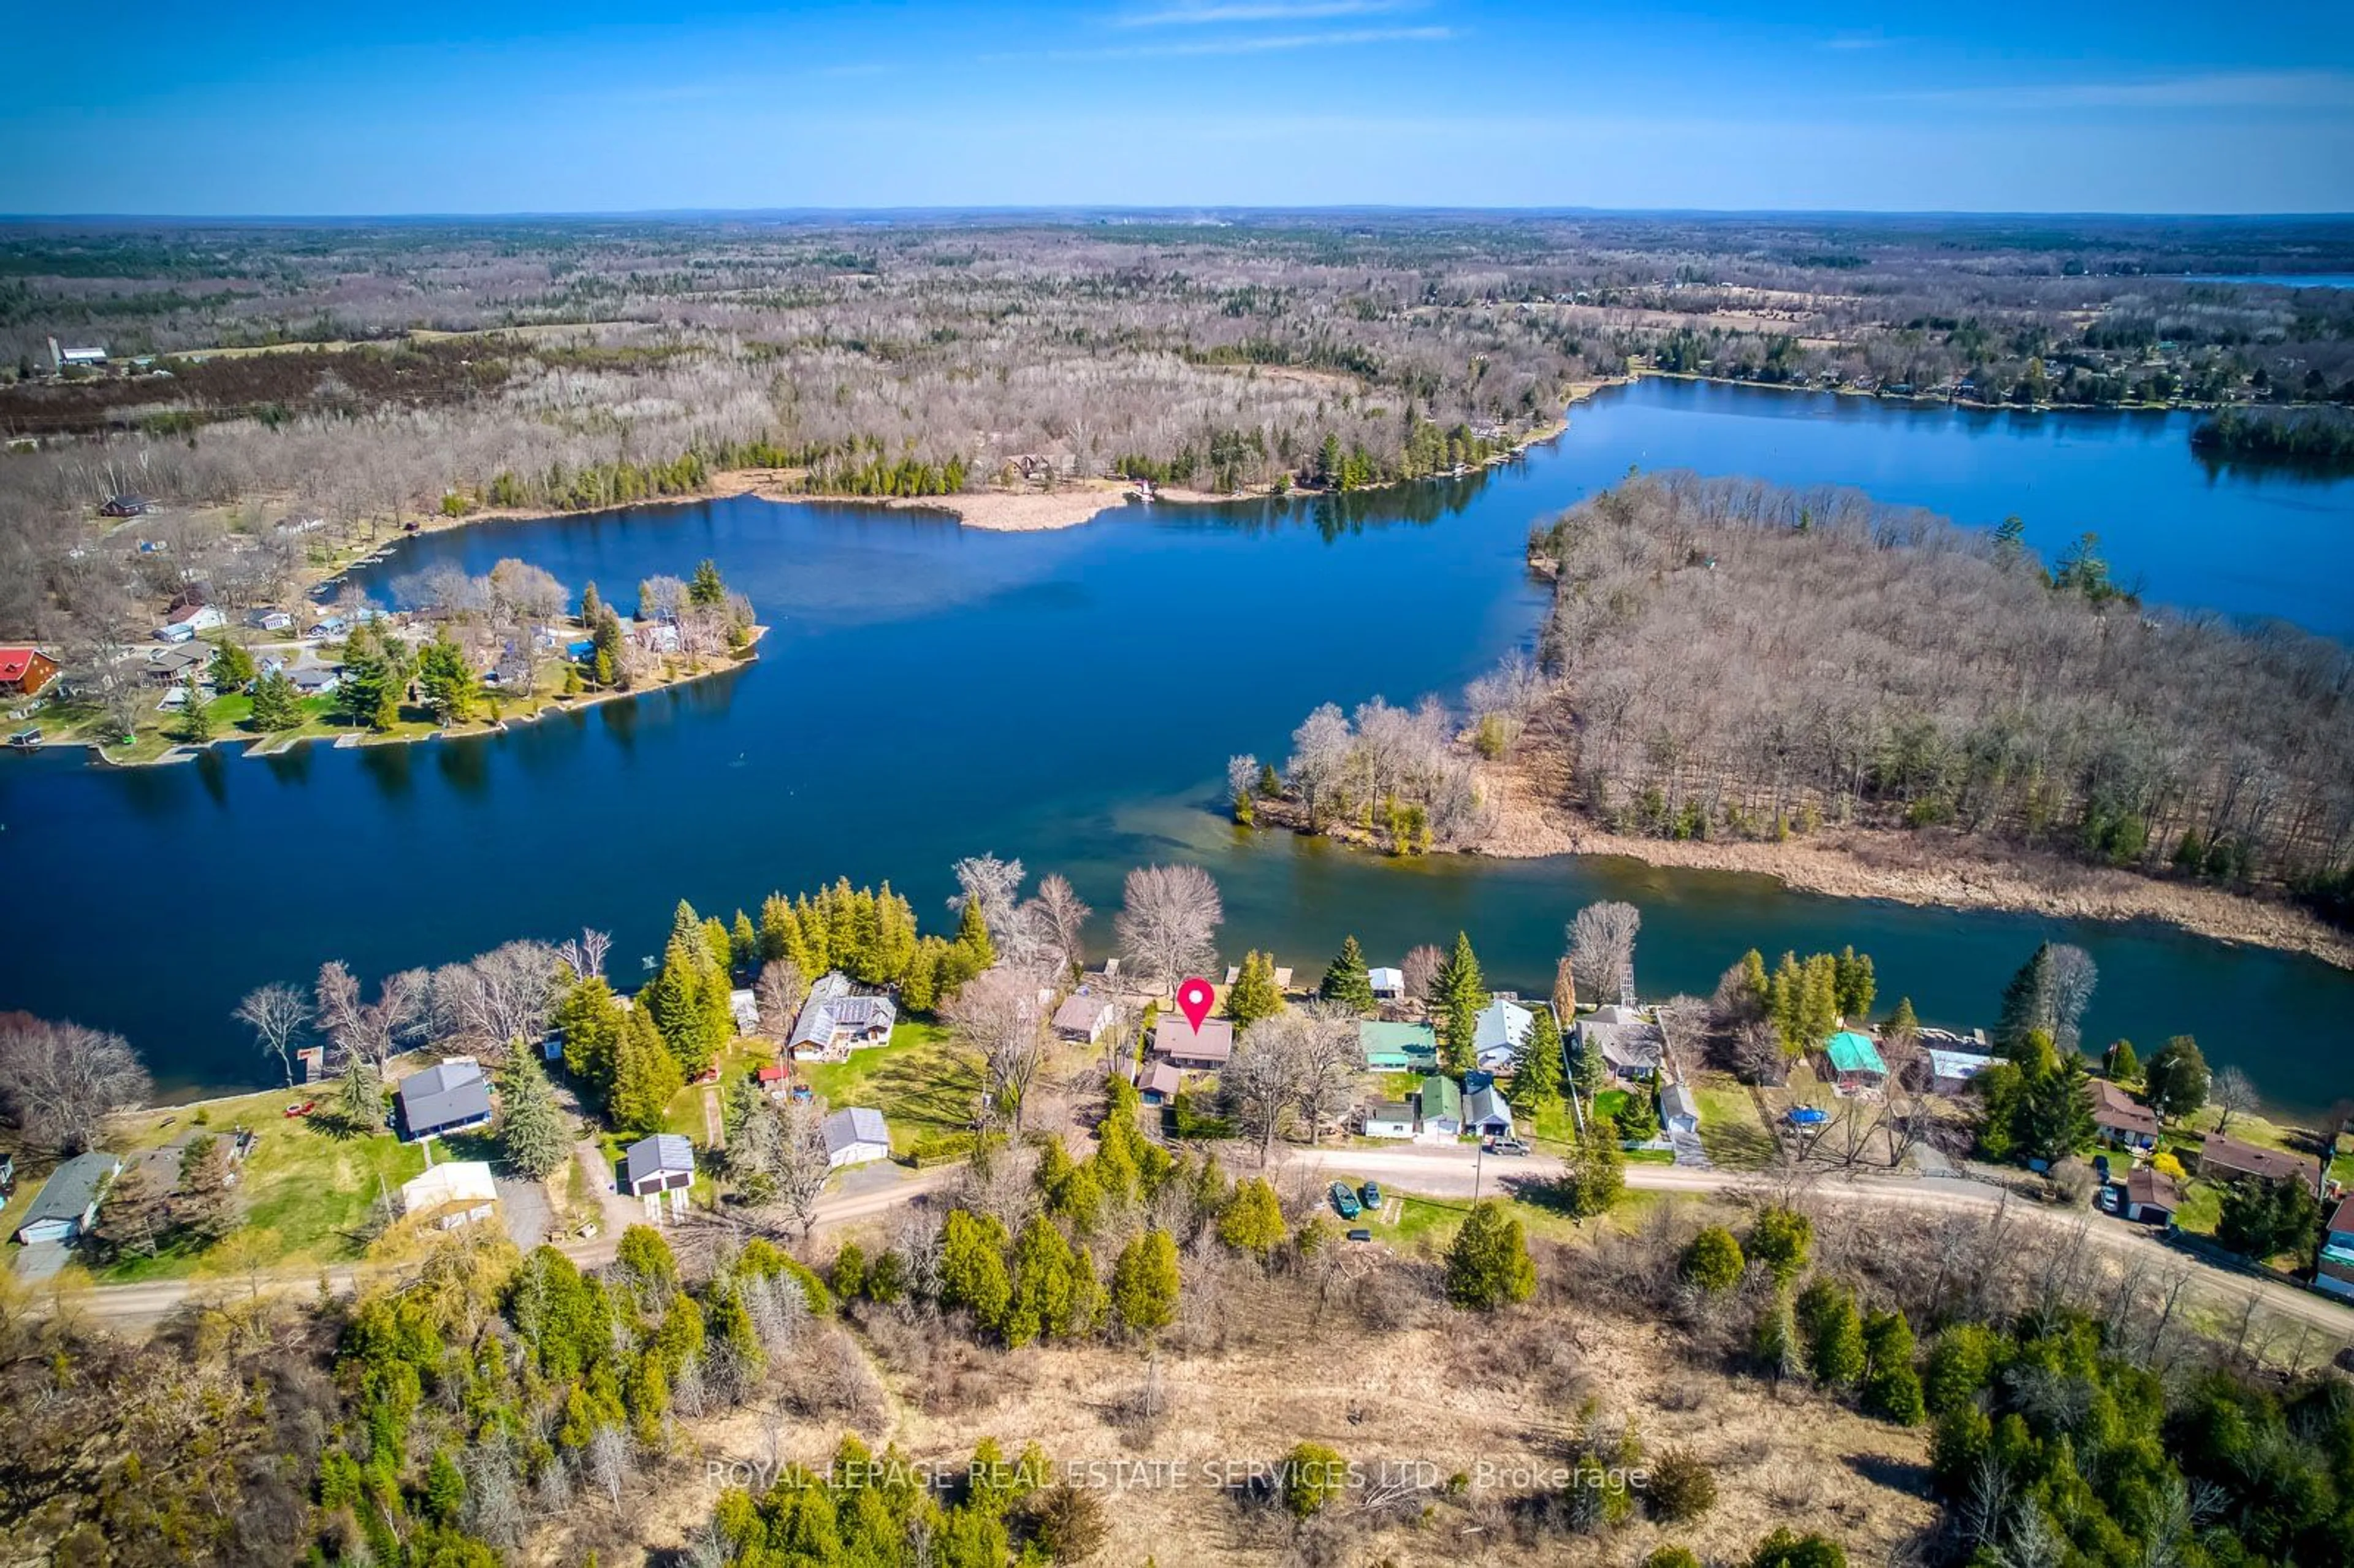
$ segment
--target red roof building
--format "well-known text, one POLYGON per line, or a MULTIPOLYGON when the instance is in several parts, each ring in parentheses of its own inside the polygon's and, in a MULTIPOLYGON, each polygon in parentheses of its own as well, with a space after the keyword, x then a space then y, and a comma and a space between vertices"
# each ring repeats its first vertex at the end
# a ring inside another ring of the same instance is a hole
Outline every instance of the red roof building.
POLYGON ((36 696, 58 673, 58 663, 38 649, 27 646, 0 647, 0 695, 36 696))

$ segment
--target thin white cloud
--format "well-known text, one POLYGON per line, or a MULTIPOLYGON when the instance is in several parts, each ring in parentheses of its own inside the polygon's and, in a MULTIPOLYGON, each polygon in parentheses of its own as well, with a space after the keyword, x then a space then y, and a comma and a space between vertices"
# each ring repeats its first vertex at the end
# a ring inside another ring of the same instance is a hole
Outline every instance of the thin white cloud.
POLYGON ((981 58, 990 62, 1023 60, 1068 62, 1246 55, 1318 48, 1409 43, 1444 43, 1455 37, 1453 30, 1441 25, 1422 26, 1325 30, 1301 33, 1246 35, 1227 37, 1086 48, 991 53, 981 58))
POLYGON ((2327 69, 2221 72, 2137 80, 1993 85, 1884 95, 1901 101, 1997 109, 2105 109, 2161 111, 2229 109, 2354 109, 2354 73, 2327 69))
POLYGON ((1419 8, 1424 0, 1181 0, 1153 10, 1126 14, 1114 18, 1115 26, 1129 27, 1217 25, 1260 22, 1297 22, 1394 13, 1419 8))
POLYGON ((1877 32, 1838 34, 1824 40, 1820 47, 1833 51, 1855 51, 1875 49, 1886 47, 1893 41, 1885 36, 1877 32))

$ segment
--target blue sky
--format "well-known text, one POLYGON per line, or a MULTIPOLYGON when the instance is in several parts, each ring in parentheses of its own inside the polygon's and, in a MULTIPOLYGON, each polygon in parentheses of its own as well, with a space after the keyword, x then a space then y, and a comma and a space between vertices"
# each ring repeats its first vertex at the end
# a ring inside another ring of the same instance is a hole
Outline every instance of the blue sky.
POLYGON ((673 5, 420 0, 392 5, 1 3, 18 69, 0 104, 0 213, 289 215, 1021 205, 1419 205, 2028 211, 2354 212, 2354 4, 2306 1, 2234 7, 2167 0, 1905 5, 1497 4, 1451 0, 1104 0, 1087 5, 673 5))

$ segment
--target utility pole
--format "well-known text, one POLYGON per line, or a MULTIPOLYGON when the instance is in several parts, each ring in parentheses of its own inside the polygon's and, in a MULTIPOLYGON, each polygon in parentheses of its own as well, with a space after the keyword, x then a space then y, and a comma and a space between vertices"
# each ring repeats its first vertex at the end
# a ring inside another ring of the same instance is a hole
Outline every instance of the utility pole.
POLYGON ((1480 1195, 1486 1139, 1483 1137, 1475 1153, 1475 1178, 1473 1198, 1475 1204, 1479 1200, 1480 1195))

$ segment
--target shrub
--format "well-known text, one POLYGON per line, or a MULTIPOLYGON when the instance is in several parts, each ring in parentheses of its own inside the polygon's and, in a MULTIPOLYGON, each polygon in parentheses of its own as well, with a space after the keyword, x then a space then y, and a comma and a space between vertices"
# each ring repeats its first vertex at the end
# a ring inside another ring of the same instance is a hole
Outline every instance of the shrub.
POLYGON ((1761 1210, 1751 1230, 1746 1250, 1747 1256, 1768 1265, 1779 1281, 1789 1283, 1804 1269, 1811 1245, 1812 1224, 1807 1216, 1786 1207, 1775 1206, 1761 1210))
POLYGON ((919 1139, 912 1145, 908 1155, 909 1162, 917 1169, 971 1159, 976 1144, 975 1135, 969 1132, 933 1134, 919 1139))
POLYGON ((1654 1517, 1674 1523, 1694 1519, 1712 1507, 1718 1496, 1712 1468, 1690 1450, 1678 1447, 1666 1450, 1651 1467, 1645 1490, 1645 1502, 1654 1517))
POLYGON ((1726 1228, 1712 1226, 1702 1230, 1686 1248, 1681 1267, 1683 1277, 1711 1294, 1726 1291, 1738 1284, 1745 1269, 1745 1261, 1738 1242, 1726 1228))
POLYGON ((1701 1561, 1689 1548, 1676 1545, 1665 1545, 1657 1549, 1644 1561, 1643 1568, 1702 1568, 1701 1561))
POLYGON ((1278 1496, 1284 1507, 1297 1518, 1305 1519, 1321 1510, 1346 1484, 1347 1463, 1341 1455, 1329 1446, 1304 1441, 1295 1446, 1285 1457, 1278 1470, 1278 1496))
POLYGON ((1798 1535, 1785 1527, 1776 1529, 1760 1542, 1750 1560, 1750 1568, 1847 1568, 1847 1557, 1840 1544, 1819 1534, 1798 1535))
POLYGON ((1509 1303, 1525 1300, 1532 1294, 1537 1281, 1534 1265, 1528 1253, 1522 1224, 1495 1200, 1484 1200, 1476 1204, 1447 1251, 1445 1283, 1449 1298, 1458 1306, 1478 1310, 1491 1310, 1509 1303))
POLYGON ((1063 1482, 1033 1494, 1026 1504, 1031 1537, 1051 1560, 1060 1564, 1084 1561, 1098 1551, 1109 1532, 1098 1494, 1063 1482))

